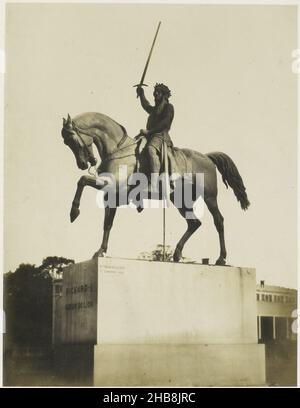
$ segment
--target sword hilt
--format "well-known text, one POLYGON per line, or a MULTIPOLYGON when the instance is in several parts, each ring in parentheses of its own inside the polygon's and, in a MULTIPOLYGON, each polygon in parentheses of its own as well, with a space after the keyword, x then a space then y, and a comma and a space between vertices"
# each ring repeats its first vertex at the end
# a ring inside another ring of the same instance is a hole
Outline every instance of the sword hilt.
MULTIPOLYGON (((137 84, 132 87, 144 87, 142 86, 147 87, 148 85, 143 83, 141 84, 137 84)), ((139 98, 139 95, 137 95, 137 98, 139 98)))

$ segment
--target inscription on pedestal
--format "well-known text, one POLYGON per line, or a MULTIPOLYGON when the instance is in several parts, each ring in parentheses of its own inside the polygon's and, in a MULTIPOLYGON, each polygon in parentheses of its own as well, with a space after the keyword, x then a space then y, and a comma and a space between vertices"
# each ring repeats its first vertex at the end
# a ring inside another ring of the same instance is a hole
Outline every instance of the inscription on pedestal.
POLYGON ((62 314, 61 337, 61 342, 65 344, 91 343, 96 345, 97 335, 97 261, 93 260, 76 264, 69 267, 65 268, 64 272, 62 294, 62 314))

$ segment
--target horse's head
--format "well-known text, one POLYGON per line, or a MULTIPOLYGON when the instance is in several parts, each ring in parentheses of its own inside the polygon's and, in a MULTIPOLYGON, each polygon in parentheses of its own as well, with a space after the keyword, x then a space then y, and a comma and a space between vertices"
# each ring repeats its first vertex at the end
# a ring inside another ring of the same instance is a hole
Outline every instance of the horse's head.
POLYGON ((89 162, 93 167, 97 162, 93 154, 92 143, 93 145, 93 140, 92 136, 88 136, 84 134, 79 133, 74 123, 71 119, 69 113, 67 120, 63 117, 63 122, 62 135, 65 144, 70 147, 76 159, 77 165, 79 169, 84 170, 88 169, 88 164, 89 162))

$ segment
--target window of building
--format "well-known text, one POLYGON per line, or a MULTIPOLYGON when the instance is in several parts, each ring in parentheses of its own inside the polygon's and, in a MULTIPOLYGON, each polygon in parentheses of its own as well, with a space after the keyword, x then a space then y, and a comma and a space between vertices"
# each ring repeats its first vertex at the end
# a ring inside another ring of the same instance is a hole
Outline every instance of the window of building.
POLYGON ((265 294, 265 300, 266 302, 270 302, 271 300, 271 295, 267 294, 265 294))
POLYGON ((257 292, 256 297, 257 301, 261 300, 260 299, 260 296, 257 292))

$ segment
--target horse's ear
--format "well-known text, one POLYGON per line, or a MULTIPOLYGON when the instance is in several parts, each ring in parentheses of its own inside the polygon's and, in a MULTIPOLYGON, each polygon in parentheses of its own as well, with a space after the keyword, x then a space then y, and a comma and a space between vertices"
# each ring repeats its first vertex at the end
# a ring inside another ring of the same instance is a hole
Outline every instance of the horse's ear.
POLYGON ((67 120, 66 122, 66 126, 68 129, 72 129, 72 120, 69 113, 68 114, 67 120))
POLYGON ((67 119, 63 118, 63 126, 67 125, 66 124, 66 120, 67 119))

